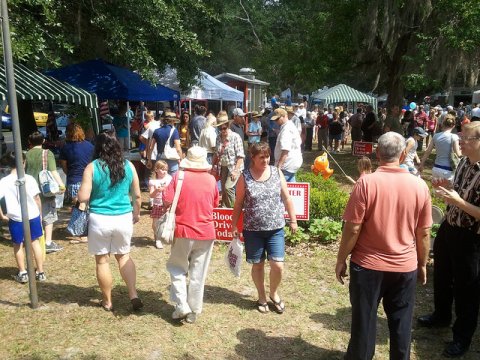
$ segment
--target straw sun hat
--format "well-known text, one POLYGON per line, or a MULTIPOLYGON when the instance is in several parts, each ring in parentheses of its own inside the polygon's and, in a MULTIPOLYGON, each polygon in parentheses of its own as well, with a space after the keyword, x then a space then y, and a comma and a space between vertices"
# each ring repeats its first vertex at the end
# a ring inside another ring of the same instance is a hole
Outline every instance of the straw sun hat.
POLYGON ((207 160, 207 150, 202 147, 198 146, 194 146, 188 149, 187 155, 180 163, 180 167, 185 169, 204 170, 210 170, 211 166, 207 160))

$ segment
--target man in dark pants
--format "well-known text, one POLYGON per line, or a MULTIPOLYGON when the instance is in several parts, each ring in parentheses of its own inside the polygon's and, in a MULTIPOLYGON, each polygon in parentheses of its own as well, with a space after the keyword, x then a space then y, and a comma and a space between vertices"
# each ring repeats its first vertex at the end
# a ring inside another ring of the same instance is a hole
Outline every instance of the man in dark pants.
POLYGON ((443 353, 447 358, 459 357, 468 351, 472 338, 477 326, 480 301, 480 194, 478 190, 480 186, 480 122, 473 122, 463 126, 460 137, 460 147, 464 156, 460 162, 455 172, 453 187, 447 180, 441 180, 436 182, 437 193, 448 205, 446 217, 438 232, 437 238, 441 243, 435 247, 434 285, 435 309, 434 314, 422 316, 418 320, 420 325, 433 327, 438 326, 448 326, 451 318, 452 293, 455 301, 455 309, 456 319, 453 326, 453 341, 448 344, 443 353))
POLYGON ((422 285, 426 283, 426 265, 428 257, 430 229, 432 221, 431 212, 431 200, 428 187, 424 181, 409 174, 408 170, 399 167, 405 156, 405 139, 397 133, 387 132, 378 139, 377 154, 380 166, 375 173, 363 176, 357 181, 348 203, 343 217, 346 222, 343 231, 335 270, 338 281, 343 284, 343 279, 346 275, 346 259, 350 253, 350 299, 352 307, 351 335, 345 359, 371 360, 375 352, 377 310, 381 299, 387 316, 390 335, 390 359, 405 360, 410 359, 411 328, 417 276, 422 285))

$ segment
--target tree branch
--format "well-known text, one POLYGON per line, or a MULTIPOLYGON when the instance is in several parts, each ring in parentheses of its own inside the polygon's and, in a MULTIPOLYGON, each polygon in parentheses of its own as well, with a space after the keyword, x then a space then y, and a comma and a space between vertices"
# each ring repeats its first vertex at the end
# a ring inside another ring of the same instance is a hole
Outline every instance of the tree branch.
POLYGON ((240 5, 245 13, 246 17, 246 19, 240 19, 249 23, 252 29, 253 34, 257 40, 258 44, 258 45, 262 46, 262 43, 257 34, 255 31, 255 29, 252 22, 251 21, 249 15, 242 2, 242 0, 239 0, 240 5))

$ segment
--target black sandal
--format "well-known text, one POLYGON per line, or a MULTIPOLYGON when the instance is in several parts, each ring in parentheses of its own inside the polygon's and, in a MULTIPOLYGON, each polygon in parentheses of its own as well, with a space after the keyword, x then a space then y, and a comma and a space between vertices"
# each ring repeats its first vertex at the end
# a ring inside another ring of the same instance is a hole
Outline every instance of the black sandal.
POLYGON ((271 296, 270 299, 273 302, 274 310, 277 314, 283 314, 285 310, 285 304, 284 304, 283 300, 279 299, 279 300, 277 303, 271 296))
POLYGON ((138 297, 130 300, 131 302, 133 311, 137 311, 143 308, 143 303, 138 297))
POLYGON ((267 302, 263 303, 263 304, 258 301, 256 303, 256 307, 259 312, 263 314, 265 314, 269 312, 268 302, 267 304, 267 302))

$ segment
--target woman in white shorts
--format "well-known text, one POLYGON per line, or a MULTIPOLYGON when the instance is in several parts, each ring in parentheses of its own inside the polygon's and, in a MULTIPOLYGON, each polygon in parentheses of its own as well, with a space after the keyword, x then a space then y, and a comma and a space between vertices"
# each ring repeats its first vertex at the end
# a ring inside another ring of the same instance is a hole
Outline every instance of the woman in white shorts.
POLYGON ((447 115, 442 124, 442 132, 436 133, 430 142, 421 160, 418 170, 422 173, 424 165, 434 147, 436 150, 436 155, 434 165, 432 169, 432 179, 446 179, 453 182, 454 169, 452 168, 451 157, 452 152, 459 157, 461 156, 461 151, 459 145, 459 139, 457 134, 452 134, 452 130, 455 126, 455 117, 452 115, 447 115))
POLYGON ((141 202, 138 176, 132 163, 124 159, 120 146, 112 131, 107 131, 97 136, 92 162, 85 169, 80 189, 78 193, 78 200, 83 203, 89 202, 90 213, 88 231, 88 250, 90 254, 95 255, 97 279, 102 292, 102 300, 100 304, 105 311, 113 311, 111 292, 113 283, 111 271, 109 266, 110 254, 114 255, 118 263, 120 273, 127 286, 130 300, 134 311, 143 308, 143 303, 138 297, 136 289, 136 270, 135 265, 130 255, 130 246, 134 223, 138 222, 141 202))

